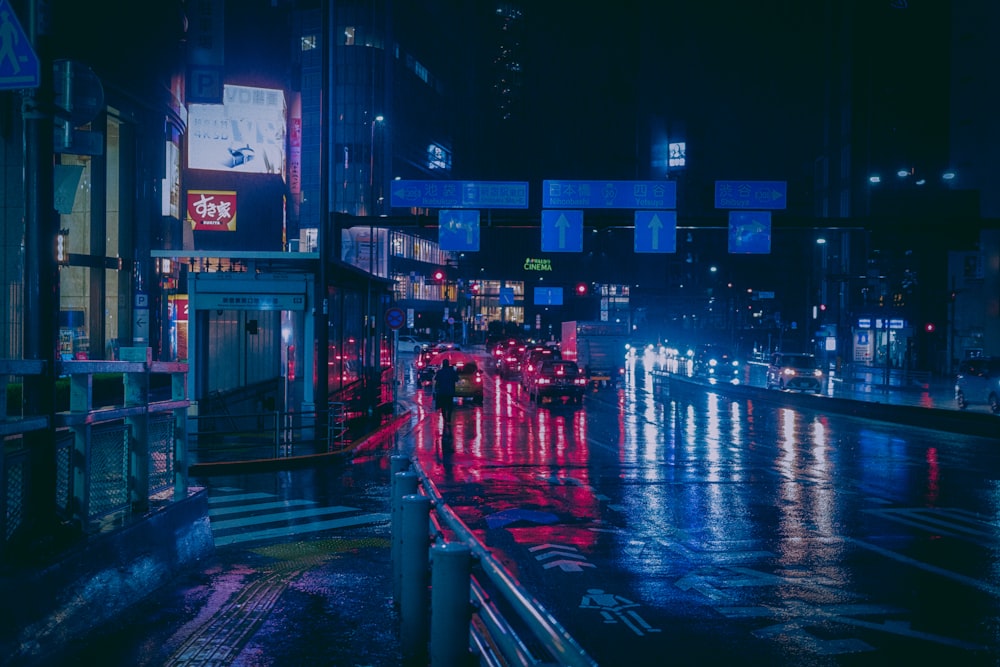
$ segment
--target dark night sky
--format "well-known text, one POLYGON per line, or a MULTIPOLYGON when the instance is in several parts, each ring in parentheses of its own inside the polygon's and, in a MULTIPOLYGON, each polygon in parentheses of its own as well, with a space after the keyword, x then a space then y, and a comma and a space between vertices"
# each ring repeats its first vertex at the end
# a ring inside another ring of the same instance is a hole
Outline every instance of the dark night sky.
POLYGON ((579 4, 558 0, 529 6, 525 11, 529 36, 526 63, 528 77, 526 114, 537 133, 528 135, 541 149, 534 157, 539 168, 560 172, 561 177, 634 178, 634 127, 646 123, 643 111, 667 118, 674 127, 685 127, 690 160, 714 178, 787 178, 811 162, 811 146, 819 134, 817 111, 819 88, 817 78, 821 27, 815 4, 777 0, 749 3, 726 2, 712 3, 618 2, 594 12, 581 11, 579 4))

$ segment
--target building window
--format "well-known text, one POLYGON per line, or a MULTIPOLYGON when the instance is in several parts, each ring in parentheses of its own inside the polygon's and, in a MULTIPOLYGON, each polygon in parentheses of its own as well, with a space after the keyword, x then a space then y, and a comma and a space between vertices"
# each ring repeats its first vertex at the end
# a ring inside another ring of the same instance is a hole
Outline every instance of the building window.
POLYGON ((317 48, 317 39, 316 35, 306 35, 301 37, 300 46, 301 51, 309 51, 313 50, 317 48))
POLYGON ((355 36, 356 28, 352 26, 349 26, 344 29, 345 40, 344 44, 348 46, 353 46, 355 43, 355 36))

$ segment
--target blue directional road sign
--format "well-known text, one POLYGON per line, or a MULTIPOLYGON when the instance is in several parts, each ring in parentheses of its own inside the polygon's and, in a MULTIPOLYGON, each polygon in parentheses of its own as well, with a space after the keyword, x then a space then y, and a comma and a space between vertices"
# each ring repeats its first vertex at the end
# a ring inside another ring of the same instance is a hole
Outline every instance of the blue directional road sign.
POLYGON ((729 216, 728 249, 729 254, 769 254, 771 245, 771 213, 767 211, 730 211, 729 216))
POLYGON ((439 215, 438 240, 440 248, 447 251, 469 251, 478 252, 480 248, 480 212, 476 210, 440 210, 439 215))
POLYGON ((588 208, 611 209, 671 209, 676 207, 676 181, 567 181, 545 180, 543 184, 543 208, 588 208))
POLYGON ((26 34, 7 0, 0 0, 0 89, 21 89, 38 87, 40 82, 40 62, 26 34))
POLYGON ((541 251, 546 252, 581 252, 583 243, 583 210, 542 210, 541 225, 542 236, 541 251))
POLYGON ((559 305, 563 305, 563 287, 540 287, 536 286, 534 289, 534 304, 548 306, 559 305))
POLYGON ((528 182, 444 181, 400 180, 391 182, 390 201, 392 208, 409 208, 413 207, 430 208, 528 209, 528 182))
POLYGON ((783 181, 715 181, 715 209, 755 209, 782 210, 786 209, 787 197, 787 183, 783 181))
POLYGON ((634 252, 639 253, 676 253, 676 235, 677 215, 676 211, 656 210, 634 211, 634 252))

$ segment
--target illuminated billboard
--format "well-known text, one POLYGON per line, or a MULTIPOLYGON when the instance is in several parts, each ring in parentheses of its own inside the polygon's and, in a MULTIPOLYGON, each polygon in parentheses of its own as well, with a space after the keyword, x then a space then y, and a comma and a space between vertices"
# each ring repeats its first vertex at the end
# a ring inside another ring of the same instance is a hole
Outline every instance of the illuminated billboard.
POLYGON ((237 193, 233 191, 221 191, 193 190, 187 192, 187 219, 194 231, 226 231, 231 232, 236 230, 237 198, 237 193))
POLYGON ((228 172, 284 175, 286 158, 286 105, 284 92, 280 90, 231 85, 224 85, 223 105, 189 104, 188 168, 228 172))

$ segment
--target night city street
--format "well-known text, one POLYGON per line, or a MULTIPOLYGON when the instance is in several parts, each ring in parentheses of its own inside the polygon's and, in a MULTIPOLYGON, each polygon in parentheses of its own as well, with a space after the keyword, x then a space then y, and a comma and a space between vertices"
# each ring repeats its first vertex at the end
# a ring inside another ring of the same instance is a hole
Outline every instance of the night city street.
POLYGON ((416 458, 469 527, 601 665, 658 665, 668 653, 673 664, 878 665, 902 663, 984 665, 996 663, 1000 579, 994 564, 1000 529, 994 520, 994 492, 1000 455, 994 440, 823 413, 821 397, 813 410, 785 407, 785 393, 772 391, 755 400, 731 400, 724 389, 676 379, 665 394, 638 360, 621 388, 588 392, 583 405, 529 404, 514 383, 490 375, 484 404, 456 408, 452 450, 442 448, 439 415, 432 411, 428 389, 415 384, 408 368, 398 401, 412 416, 388 446, 341 468, 208 479, 217 557, 202 570, 159 592, 126 620, 79 643, 61 664, 193 665, 227 657, 236 665, 394 664, 395 617, 385 579, 387 459, 395 449, 416 458), (272 581, 268 602, 253 612, 244 609, 247 583, 266 574, 272 581), (230 631, 223 653, 209 631, 228 617, 243 633, 230 631), (225 498, 256 491, 239 512, 224 512, 225 498))
POLYGON ((112 667, 528 667, 1000 665, 1000 187, 1000 70, 997 66, 1000 3, 993 0, 720 0, 713 2, 525 0, 0 0, 0 432, 0 666, 105 665, 112 667))

